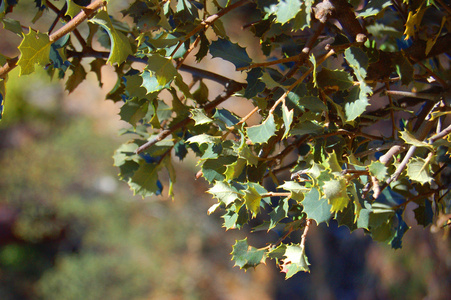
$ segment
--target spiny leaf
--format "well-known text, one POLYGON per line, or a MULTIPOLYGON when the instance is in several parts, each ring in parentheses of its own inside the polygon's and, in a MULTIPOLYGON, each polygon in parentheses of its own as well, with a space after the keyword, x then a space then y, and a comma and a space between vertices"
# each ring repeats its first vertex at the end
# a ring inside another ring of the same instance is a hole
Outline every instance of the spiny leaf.
POLYGON ((235 245, 233 245, 232 258, 235 262, 235 265, 240 267, 240 269, 247 269, 253 267, 255 268, 258 265, 265 262, 266 258, 265 250, 260 250, 254 247, 248 245, 247 238, 245 239, 236 241, 235 245))
POLYGON ((2 18, 1 21, 3 24, 3 28, 12 32, 16 34, 21 37, 23 36, 23 32, 22 27, 19 21, 13 19, 7 18, 2 18))
POLYGON ((302 1, 298 0, 280 0, 276 7, 275 14, 277 23, 282 23, 282 24, 286 23, 296 17, 296 16, 301 9, 301 7, 302 1))
POLYGON ((260 194, 254 187, 250 186, 244 191, 244 195, 243 198, 245 202, 247 209, 251 212, 254 218, 257 215, 260 210, 260 203, 262 198, 260 194))
POLYGON ((202 108, 193 108, 195 109, 191 109, 190 112, 191 113, 190 118, 194 120, 195 121, 195 125, 207 124, 213 122, 213 120, 207 116, 204 109, 202 108))
POLYGON ((331 216, 331 210, 332 206, 328 203, 327 199, 323 198, 320 199, 320 194, 317 188, 312 188, 310 192, 304 194, 304 199, 302 202, 303 208, 304 206, 304 211, 307 215, 309 219, 315 220, 317 224, 324 222, 328 223, 331 216))
POLYGON ((421 205, 415 209, 414 208, 415 219, 417 220, 418 224, 424 226, 422 227, 426 227, 431 224, 432 224, 434 215, 431 203, 432 202, 427 199, 424 201, 424 205, 421 205))
POLYGON ((419 29, 423 16, 426 11, 427 7, 423 7, 423 3, 415 12, 411 11, 409 12, 406 24, 405 23, 406 28, 404 32, 405 38, 406 40, 415 35, 415 32, 419 29))
POLYGON ((270 221, 268 229, 268 231, 274 228, 280 221, 288 216, 289 204, 288 202, 289 198, 285 198, 280 200, 279 204, 275 207, 273 211, 269 213, 270 221))
POLYGON ((300 245, 294 245, 287 245, 286 250, 284 254, 283 264, 281 265, 282 271, 280 272, 286 273, 286 279, 290 278, 297 273, 301 271, 310 272, 309 267, 310 264, 305 253, 305 247, 301 247, 300 245))
POLYGON ((238 191, 230 185, 228 183, 220 181, 217 181, 212 188, 210 188, 207 192, 211 194, 226 206, 228 206, 232 203, 239 199, 238 195, 238 191))
POLYGON ((353 86, 352 80, 347 72, 339 70, 331 70, 326 68, 322 68, 322 69, 317 75, 317 81, 319 86, 323 88, 334 88, 338 90, 344 90, 348 89, 353 86))
POLYGON ((203 133, 198 135, 193 136, 186 141, 189 143, 196 143, 199 145, 205 144, 205 143, 209 144, 211 143, 215 144, 219 142, 220 142, 220 137, 208 135, 208 134, 203 133))
POLYGON ((134 174, 132 178, 130 179, 129 184, 135 194, 145 197, 154 195, 161 191, 161 187, 158 183, 158 172, 161 168, 160 164, 154 163, 142 163, 139 168, 134 174))
POLYGON ((286 182, 278 187, 284 190, 286 190, 291 192, 290 198, 295 199, 293 200, 301 201, 305 198, 303 194, 309 191, 309 189, 302 185, 294 181, 286 181, 286 182))
POLYGON ((365 113, 366 108, 369 104, 368 98, 366 94, 368 93, 362 91, 361 87, 354 87, 346 98, 346 102, 344 106, 347 121, 352 121, 359 117, 364 111, 365 113))
POLYGON ((401 132, 401 136, 400 137, 408 144, 418 147, 425 147, 430 149, 433 150, 433 146, 425 142, 419 140, 415 138, 416 137, 407 131, 405 130, 401 132))
POLYGON ((227 165, 225 174, 226 178, 226 180, 232 180, 238 178, 242 173, 247 163, 246 164, 246 159, 238 158, 235 162, 229 165, 227 165))
POLYGON ((369 61, 368 56, 359 48, 355 47, 351 47, 345 50, 345 58, 348 63, 354 71, 355 76, 356 76, 360 86, 356 88, 351 91, 351 95, 348 99, 348 102, 345 106, 346 116, 348 121, 351 121, 360 116, 364 112, 366 108, 369 104, 368 99, 368 95, 372 95, 372 89, 366 84, 365 79, 367 74, 367 70, 369 61))
POLYGON ((349 198, 347 194, 347 184, 346 179, 342 178, 338 178, 338 179, 326 181, 323 186, 323 190, 329 204, 331 204, 331 212, 335 213, 343 210, 349 203, 349 198))
POLYGON ((262 144, 267 142, 271 136, 275 135, 276 129, 276 125, 274 121, 274 116, 271 114, 262 124, 253 126, 247 128, 247 134, 249 138, 252 142, 254 144, 262 144))
POLYGON ((122 33, 114 28, 109 15, 105 10, 100 10, 94 17, 90 19, 90 22, 100 25, 108 34, 110 38, 111 46, 111 50, 107 62, 111 64, 120 64, 126 61, 127 57, 133 54, 131 46, 129 41, 127 37, 122 33))
MULTIPOLYGON (((158 54, 154 54, 149 57, 146 69, 151 71, 156 80, 158 84, 158 88, 162 89, 163 88, 168 85, 174 80, 178 73, 172 62, 172 60, 164 57, 158 54)), ((148 92, 151 92, 148 88, 148 92)))
POLYGON ((80 62, 80 59, 76 58, 75 57, 73 62, 72 60, 72 64, 70 70, 72 70, 72 73, 68 78, 66 82, 66 90, 70 93, 75 90, 76 87, 82 82, 86 79, 87 74, 83 66, 80 62))
POLYGON ((38 65, 44 66, 51 62, 49 57, 50 53, 51 43, 47 34, 42 33, 33 31, 30 27, 28 34, 24 35, 24 37, 21 43, 18 48, 21 53, 21 55, 17 64, 20 68, 20 76, 29 74, 35 71, 35 64, 40 64, 38 65))
POLYGON ((390 242, 392 248, 397 249, 402 248, 402 238, 409 228, 409 227, 405 222, 402 217, 402 210, 398 210, 396 213, 396 216, 398 220, 398 224, 396 228, 394 237, 393 238, 390 242))
POLYGON ((430 175, 431 171, 431 169, 430 165, 426 160, 422 158, 415 157, 410 159, 407 165, 407 170, 406 168, 407 176, 412 180, 421 183, 421 184, 430 183, 434 180, 432 176, 430 175))
POLYGON ((384 180, 387 175, 387 167, 382 163, 378 161, 373 161, 368 167, 369 172, 380 181, 384 180))
POLYGON ((248 55, 245 49, 237 44, 232 43, 228 40, 220 38, 216 41, 212 42, 210 48, 210 52, 213 57, 219 57, 230 62, 234 64, 236 68, 246 67, 252 63, 251 59, 248 55))

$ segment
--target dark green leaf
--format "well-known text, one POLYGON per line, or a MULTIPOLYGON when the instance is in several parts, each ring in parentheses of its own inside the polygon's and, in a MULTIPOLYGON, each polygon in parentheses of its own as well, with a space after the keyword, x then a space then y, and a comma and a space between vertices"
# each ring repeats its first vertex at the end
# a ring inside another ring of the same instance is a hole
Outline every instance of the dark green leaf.
POLYGON ((427 199, 424 200, 424 205, 421 205, 414 210, 415 216, 416 221, 417 220, 418 224, 424 226, 422 227, 426 227, 431 224, 432 224, 434 214, 432 208, 431 203, 432 202, 427 199))
POLYGON ((252 63, 252 61, 246 52, 245 48, 241 47, 237 44, 232 43, 228 40, 220 38, 216 41, 212 42, 210 48, 210 52, 213 57, 219 57, 230 62, 234 64, 236 68, 246 67, 252 63))
POLYGON ((266 258, 265 250, 260 250, 254 247, 248 245, 247 238, 243 240, 237 240, 234 246, 233 244, 232 259, 235 261, 235 265, 241 268, 247 269, 253 267, 255 268, 258 265, 265 262, 266 258))

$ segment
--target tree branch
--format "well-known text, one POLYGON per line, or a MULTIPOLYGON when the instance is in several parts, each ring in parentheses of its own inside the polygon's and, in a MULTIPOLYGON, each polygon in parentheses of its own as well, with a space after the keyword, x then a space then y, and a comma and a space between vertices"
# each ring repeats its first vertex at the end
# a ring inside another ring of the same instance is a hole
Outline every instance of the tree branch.
MULTIPOLYGON (((73 31, 85 20, 91 16, 100 9, 106 6, 106 1, 102 0, 96 0, 86 7, 76 16, 65 25, 49 36, 50 43, 52 43, 63 37, 65 35, 73 31)), ((7 62, 0 70, 0 78, 4 78, 9 72, 17 66, 18 57, 16 57, 7 61, 7 62)))

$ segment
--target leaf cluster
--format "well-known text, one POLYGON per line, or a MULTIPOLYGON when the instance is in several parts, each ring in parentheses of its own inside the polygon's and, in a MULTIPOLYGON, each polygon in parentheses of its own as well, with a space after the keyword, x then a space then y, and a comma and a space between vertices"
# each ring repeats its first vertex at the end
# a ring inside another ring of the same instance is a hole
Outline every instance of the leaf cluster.
POLYGON ((3 2, 0 11, 4 28, 22 37, 19 58, 0 57, 2 65, 0 90, 2 107, 8 70, 18 65, 21 75, 32 73, 37 65, 44 66, 51 76, 65 79, 67 90, 72 91, 85 79, 88 72, 95 73, 101 86, 101 67, 106 64, 114 65, 118 80, 107 98, 122 104, 119 116, 132 126, 121 133, 133 135, 133 139, 119 147, 114 156, 114 163, 119 169, 119 177, 128 183, 134 192, 144 197, 161 194, 165 187, 172 198, 176 174, 172 159, 183 160, 190 151, 198 158, 199 173, 211 186, 207 192, 219 201, 208 211, 222 210, 225 229, 239 229, 253 221, 254 229, 277 232, 279 239, 260 249, 248 245, 247 240, 237 241, 233 248, 232 257, 240 268, 254 267, 268 259, 275 259, 288 278, 300 271, 309 271, 305 245, 309 226, 334 220, 352 231, 361 228, 376 240, 400 249, 403 236, 409 228, 404 219, 408 203, 414 203, 417 222, 426 227, 441 213, 449 213, 450 205, 449 183, 450 137, 449 59, 445 54, 450 41, 450 12, 445 3, 428 1, 412 2, 383 0, 366 2, 338 0, 222 1, 175 1, 137 0, 121 13, 129 22, 113 17, 109 12, 110 3, 96 0, 84 7, 73 1, 67 0, 64 7, 58 9, 53 1, 36 1, 39 15, 48 8, 66 25, 54 33, 39 31, 7 17, 15 3, 3 2), (251 12, 252 22, 241 26, 257 38, 264 59, 253 57, 252 45, 243 46, 226 32, 239 20, 241 8, 251 12), (192 65, 217 57, 232 64, 238 72, 247 74, 243 82, 192 65), (241 118, 236 110, 221 107, 233 96, 249 100, 254 108, 241 118), (216 95, 211 92, 211 81, 221 84, 224 90, 216 95), (301 240, 289 239, 295 231, 303 231, 301 240), (262 122, 250 124, 248 119, 257 114, 262 122), (78 31, 81 22, 88 22, 86 32, 78 31), (169 184, 160 179, 162 171, 168 174, 169 184), (94 44, 100 44, 103 50, 95 50, 94 44), (90 59, 89 68, 83 61, 90 59), (269 180, 276 189, 270 189, 269 180), (227 13, 229 21, 222 18, 227 13))

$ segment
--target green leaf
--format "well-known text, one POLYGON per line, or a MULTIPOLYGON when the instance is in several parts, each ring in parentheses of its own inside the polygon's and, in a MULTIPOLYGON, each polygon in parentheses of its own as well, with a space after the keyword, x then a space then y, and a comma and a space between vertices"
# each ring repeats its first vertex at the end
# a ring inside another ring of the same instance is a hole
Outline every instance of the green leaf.
POLYGON ((215 180, 217 181, 221 181, 225 180, 225 176, 224 174, 226 170, 226 165, 228 165, 232 163, 236 160, 236 157, 232 156, 226 156, 228 157, 221 156, 220 157, 213 159, 208 159, 203 163, 202 168, 203 177, 210 183, 214 182, 215 180))
POLYGON ((213 136, 203 133, 198 135, 193 136, 186 141, 189 143, 197 143, 199 146, 203 144, 215 144, 220 142, 221 140, 221 138, 216 136, 213 136))
POLYGON ((226 180, 232 180, 238 178, 242 173, 246 165, 246 160, 241 158, 238 158, 236 161, 231 164, 226 166, 226 172, 224 173, 226 177, 226 180))
POLYGON ((260 194, 253 186, 249 186, 245 191, 244 189, 244 194, 243 198, 246 206, 249 211, 252 212, 252 216, 255 217, 258 213, 260 210, 260 203, 262 198, 260 194))
POLYGON ((433 178, 430 174, 431 174, 431 168, 429 162, 422 158, 420 158, 415 157, 410 159, 407 165, 406 171, 408 178, 416 182, 423 184, 427 183, 431 183, 434 179, 433 178))
POLYGON ((49 57, 50 53, 51 43, 47 34, 42 33, 33 31, 30 27, 28 34, 24 35, 23 39, 21 43, 18 48, 20 51, 21 55, 17 63, 20 68, 20 72, 19 76, 26 75, 34 72, 35 68, 35 64, 40 64, 38 65, 44 66, 51 62, 49 57))
POLYGON ((426 227, 431 224, 432 224, 434 214, 432 208, 431 203, 432 202, 427 199, 424 200, 424 205, 421 205, 415 209, 414 210, 415 218, 418 224, 424 226, 422 227, 426 227))
POLYGON ((275 135, 276 129, 276 125, 274 121, 274 116, 271 114, 262 124, 253 126, 252 127, 248 127, 246 131, 249 138, 252 142, 254 144, 262 144, 267 142, 271 136, 275 135))
POLYGON ((223 217, 224 221, 224 226, 227 230, 232 229, 239 229, 245 224, 248 222, 248 212, 244 205, 238 204, 240 205, 234 204, 232 204, 231 207, 223 217))
POLYGON ((301 9, 302 1, 298 0, 280 0, 276 7, 275 13, 276 19, 277 22, 282 24, 286 23, 296 17, 296 16, 301 9))
POLYGON ((248 84, 247 84, 244 95, 245 98, 250 99, 254 97, 259 93, 263 92, 265 88, 265 84, 259 79, 263 76, 263 72, 261 68, 254 68, 247 72, 247 76, 246 80, 248 84))
POLYGON ((1 21, 3 24, 3 28, 12 32, 16 34, 21 37, 23 36, 23 32, 22 27, 19 21, 13 19, 7 18, 2 18, 1 21))
POLYGON ((351 202, 351 205, 349 205, 342 211, 336 213, 335 218, 337 221, 339 226, 347 226, 351 233, 352 232, 357 229, 357 227, 355 223, 354 206, 351 202))
POLYGON ((192 98, 199 104, 205 104, 207 101, 208 103, 208 97, 209 91, 207 86, 202 79, 201 81, 200 79, 199 86, 196 91, 192 94, 192 98))
POLYGON ((258 265, 265 262, 266 258, 265 250, 260 250, 254 247, 248 245, 247 238, 245 239, 236 241, 235 245, 233 245, 232 258, 235 262, 235 265, 240 267, 240 269, 247 269, 253 267, 255 268, 258 265))
POLYGON ((358 17, 367 18, 365 17, 375 16, 377 15, 387 7, 393 4, 390 0, 370 0, 363 9, 362 9, 357 13, 358 17))
POLYGON ((208 54, 208 51, 210 43, 206 36, 204 32, 203 31, 199 34, 201 38, 200 41, 199 50, 195 56, 196 57, 196 61, 199 62, 208 54))
POLYGON ((425 147, 431 149, 429 150, 433 150, 433 146, 425 142, 421 141, 415 138, 416 137, 407 131, 405 130, 401 132, 401 139, 402 139, 408 144, 418 147, 425 147))
POLYGON ((310 264, 305 253, 305 247, 301 247, 300 245, 293 244, 295 245, 287 245, 286 250, 284 254, 283 264, 281 265, 282 271, 280 272, 286 273, 286 279, 290 278, 297 273, 301 271, 306 272, 310 272, 309 267, 310 264))
POLYGON ((149 102, 145 99, 138 100, 138 98, 133 98, 122 105, 119 115, 121 116, 121 120, 123 120, 129 123, 133 126, 136 127, 137 122, 138 122, 146 116, 149 107, 148 103, 149 102))
POLYGON ((256 166, 257 166, 258 162, 258 157, 251 151, 249 147, 246 143, 246 139, 244 133, 240 130, 239 132, 241 136, 241 142, 239 146, 234 148, 235 152, 238 153, 239 157, 245 159, 247 165, 256 166))
POLYGON ((409 227, 405 222, 402 217, 402 210, 398 210, 396 213, 396 216, 398 220, 398 223, 396 227, 395 234, 390 242, 391 245, 393 249, 398 249, 402 248, 402 238, 409 228, 409 227))
POLYGON ((228 206, 240 198, 238 196, 238 191, 233 187, 227 183, 221 181, 217 181, 212 188, 210 188, 207 192, 211 194, 221 202, 227 207, 228 206))
POLYGON ((309 189, 302 185, 294 181, 286 181, 286 182, 278 187, 284 190, 290 191, 292 193, 291 194, 290 198, 295 200, 298 201, 302 201, 304 198, 304 193, 308 192, 310 190, 309 189))
POLYGON ((353 70, 356 77, 359 83, 359 87, 352 90, 348 98, 348 102, 345 106, 346 117, 349 122, 360 116, 364 112, 366 108, 369 104, 368 99, 368 95, 372 95, 372 89, 366 84, 365 79, 366 78, 369 61, 368 57, 365 52, 359 48, 355 47, 351 47, 345 50, 345 58, 348 63, 353 70))
POLYGON ((158 172, 161 168, 160 164, 154 163, 147 163, 143 162, 140 166, 138 170, 134 173, 129 182, 130 186, 134 192, 135 195, 140 195, 144 197, 155 195, 160 189, 157 183, 158 181, 158 172))
POLYGON ((326 169, 330 169, 333 172, 341 172, 342 170, 342 168, 339 162, 336 154, 334 150, 333 152, 328 155, 327 159, 323 164, 326 169))
POLYGON ((213 120, 207 116, 205 110, 202 108, 193 108, 195 109, 191 109, 190 112, 191 113, 190 118, 194 120, 195 121, 195 125, 207 124, 213 122, 213 120))
POLYGON ((86 79, 87 72, 85 70, 83 66, 80 62, 81 59, 77 58, 74 58, 71 65, 70 69, 72 73, 68 78, 66 82, 66 90, 70 93, 74 91, 78 85, 86 79))
POLYGON ((246 67, 252 63, 251 59, 244 48, 225 39, 220 38, 213 42, 210 47, 210 52, 213 57, 219 57, 230 62, 234 64, 236 68, 246 67))
POLYGON ((177 71, 173 64, 172 60, 164 57, 158 54, 152 54, 148 59, 146 70, 151 71, 153 75, 156 79, 158 86, 162 88, 168 85, 174 80, 177 75, 177 71))
POLYGON ((328 223, 331 216, 331 210, 332 206, 328 203, 327 199, 323 198, 320 199, 320 194, 317 188, 312 188, 310 192, 306 193, 302 202, 303 208, 304 206, 304 211, 307 215, 309 219, 315 220, 317 224, 324 222, 328 223))
POLYGON ((382 163, 378 161, 372 161, 370 165, 369 164, 368 169, 372 176, 376 177, 379 181, 383 181, 387 175, 387 167, 382 163))
MULTIPOLYGON (((347 121, 352 121, 361 115, 365 111, 367 106, 369 105, 369 101, 367 96, 367 92, 362 92, 361 87, 354 87, 346 98, 346 102, 344 106, 347 121)), ((369 92, 366 85, 366 90, 369 92)))
POLYGON ((100 10, 96 15, 89 20, 89 22, 99 25, 107 32, 110 39, 111 49, 107 62, 113 65, 114 63, 120 64, 127 60, 128 56, 133 54, 132 48, 128 39, 124 34, 119 31, 115 29, 113 25, 109 15, 105 10, 100 10))
POLYGON ((289 198, 283 198, 285 199, 280 199, 279 204, 275 207, 273 211, 269 213, 270 221, 268 231, 274 228, 280 221, 288 216, 289 204, 288 202, 289 198))
POLYGON ((329 204, 331 204, 331 212, 335 213, 341 211, 348 206, 350 200, 347 194, 347 180, 341 177, 334 180, 325 181, 323 187, 323 191, 327 199, 329 204))
POLYGON ((322 68, 320 72, 317 75, 317 79, 318 85, 322 88, 330 88, 338 90, 347 90, 353 86, 353 82, 351 78, 347 72, 339 70, 331 70, 326 68, 322 68))

